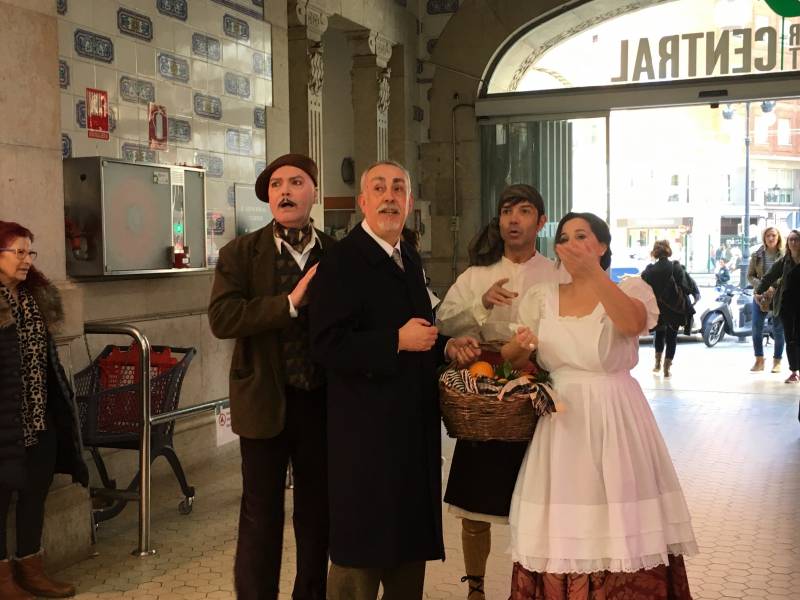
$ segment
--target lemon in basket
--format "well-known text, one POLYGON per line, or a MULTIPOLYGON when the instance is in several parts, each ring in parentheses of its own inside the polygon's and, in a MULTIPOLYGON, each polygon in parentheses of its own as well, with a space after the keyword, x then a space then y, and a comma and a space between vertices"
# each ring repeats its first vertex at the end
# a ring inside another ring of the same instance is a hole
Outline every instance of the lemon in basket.
POLYGON ((469 366, 469 371, 472 376, 477 378, 481 376, 493 378, 495 374, 494 369, 491 364, 485 361, 478 361, 469 366))

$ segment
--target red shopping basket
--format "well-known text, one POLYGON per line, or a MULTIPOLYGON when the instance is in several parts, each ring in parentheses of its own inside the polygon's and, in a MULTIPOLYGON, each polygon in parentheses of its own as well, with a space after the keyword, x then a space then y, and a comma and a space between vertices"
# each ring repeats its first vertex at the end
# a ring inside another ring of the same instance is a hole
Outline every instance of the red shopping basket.
MULTIPOLYGON (((114 346, 108 355, 98 360, 100 380, 100 390, 106 390, 130 385, 138 384, 141 378, 140 367, 140 357, 141 351, 138 345, 133 344, 125 350, 114 346)), ((171 349, 167 347, 160 351, 152 348, 150 354, 150 372, 151 380, 168 371, 178 363, 178 359, 171 356, 171 349)))

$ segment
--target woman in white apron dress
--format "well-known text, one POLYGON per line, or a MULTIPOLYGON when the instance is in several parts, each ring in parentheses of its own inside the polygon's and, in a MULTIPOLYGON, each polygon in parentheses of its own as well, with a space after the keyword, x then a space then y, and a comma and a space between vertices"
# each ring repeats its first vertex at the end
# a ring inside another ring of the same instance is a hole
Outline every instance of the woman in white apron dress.
POLYGON ((687 600, 691 598, 682 556, 697 553, 688 510, 674 467, 649 406, 637 381, 629 373, 638 361, 638 335, 655 326, 659 313, 651 287, 637 277, 616 285, 608 279, 610 233, 604 221, 589 213, 568 213, 558 225, 556 252, 574 280, 569 285, 541 284, 529 289, 520 307, 521 327, 516 337, 504 347, 504 355, 516 362, 523 362, 535 346, 539 363, 550 372, 563 410, 541 418, 522 465, 512 499, 510 518, 514 566, 511 600, 687 600))

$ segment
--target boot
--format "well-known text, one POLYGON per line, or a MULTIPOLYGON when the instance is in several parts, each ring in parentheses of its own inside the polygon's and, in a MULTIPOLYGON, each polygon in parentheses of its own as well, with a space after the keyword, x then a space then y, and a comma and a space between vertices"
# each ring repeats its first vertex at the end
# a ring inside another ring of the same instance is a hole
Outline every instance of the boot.
POLYGON ((773 361, 773 365, 771 371, 771 373, 780 373, 781 369, 781 359, 775 359, 774 357, 773 361))
POLYGON ((41 552, 14 560, 17 583, 25 590, 37 596, 48 598, 63 598, 75 596, 76 591, 72 584, 56 581, 48 577, 44 571, 42 555, 41 552))
POLYGON ((24 590, 18 586, 14 579, 12 566, 10 560, 0 560, 0 598, 7 600, 35 600, 35 597, 29 594, 24 590))
POLYGON ((670 378, 671 374, 670 369, 673 361, 670 359, 665 359, 663 363, 663 374, 664 378, 670 378))
POLYGON ((662 354, 663 353, 658 352, 655 355, 655 365, 653 369, 653 373, 657 373, 661 370, 662 354))
POLYGON ((755 362, 753 366, 750 370, 752 372, 756 372, 763 371, 765 367, 765 360, 763 356, 755 356, 755 362))
POLYGON ((485 600, 484 587, 484 579, 486 566, 491 546, 491 523, 470 520, 465 518, 462 522, 462 544, 466 574, 460 581, 469 583, 467 600, 485 600))

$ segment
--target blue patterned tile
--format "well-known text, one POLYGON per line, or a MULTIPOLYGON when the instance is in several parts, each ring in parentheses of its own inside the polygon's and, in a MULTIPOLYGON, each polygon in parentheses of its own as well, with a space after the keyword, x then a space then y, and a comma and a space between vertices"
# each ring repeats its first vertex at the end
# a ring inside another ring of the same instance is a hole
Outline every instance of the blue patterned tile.
POLYGON ((210 177, 219 178, 223 177, 224 171, 224 163, 222 157, 213 155, 206 153, 196 153, 195 158, 196 162, 206 169, 207 175, 210 177))
POLYGON ((214 2, 252 17, 260 20, 264 18, 263 2, 256 2, 256 0, 211 0, 214 2), (252 5, 259 7, 258 9, 252 7, 252 5))
POLYGON ((57 13, 61 15, 65 15, 66 14, 68 9, 68 5, 67 0, 56 0, 56 7, 57 13))
POLYGON ((165 78, 185 83, 189 83, 190 71, 188 60, 165 52, 159 52, 157 55, 157 62, 159 73, 165 78))
POLYGON ((168 120, 168 138, 170 142, 185 143, 191 140, 192 134, 190 121, 169 117, 168 120))
MULTIPOLYGON (((86 103, 84 99, 81 99, 76 102, 76 123, 79 128, 84 129, 86 128, 86 103)), ((116 115, 114 109, 109 108, 108 118, 109 116, 109 132, 114 132, 117 125, 116 115)))
POLYGON ((266 129, 266 124, 265 107, 255 107, 253 113, 254 111, 254 127, 261 129, 266 129))
POLYGON ((249 40, 250 37, 249 24, 245 21, 229 14, 225 14, 223 18, 223 30, 225 34, 231 37, 243 40, 249 40))
POLYGON ((252 57, 252 68, 254 73, 262 76, 268 79, 272 79, 272 72, 271 55, 262 53, 254 53, 252 57))
POLYGON ((250 81, 247 77, 236 73, 226 72, 224 76, 224 85, 226 93, 247 99, 250 98, 250 94, 251 90, 250 81))
POLYGON ((62 159, 72 157, 72 142, 70 136, 62 133, 61 138, 62 159))
POLYGON ((120 79, 119 88, 122 99, 132 103, 147 104, 150 102, 155 102, 155 91, 154 84, 150 81, 138 79, 123 75, 120 79))
POLYGON ((158 163, 158 153, 155 151, 144 145, 129 143, 124 143, 121 147, 122 159, 132 162, 143 162, 158 163))
POLYGON ((74 33, 74 47, 75 51, 79 56, 108 63, 114 62, 114 48, 112 40, 105 36, 82 29, 76 29, 74 33))
POLYGON ((252 135, 250 131, 243 129, 230 128, 226 130, 226 147, 229 152, 242 155, 250 155, 252 151, 252 135))
POLYGON ((218 61, 221 59, 221 44, 219 40, 215 38, 199 33, 194 33, 192 36, 192 53, 196 55, 204 57, 209 60, 218 61))
POLYGON ((222 107, 220 98, 213 96, 199 93, 195 93, 193 99, 193 104, 195 113, 204 117, 217 120, 221 119, 222 115, 222 107))
POLYGON ((121 7, 117 12, 117 24, 118 28, 121 33, 147 41, 151 41, 153 37, 153 24, 151 19, 147 16, 121 7))
POLYGON ((459 0, 427 0, 427 12, 429 15, 448 14, 457 12, 459 5, 459 0))
POLYGON ((70 68, 67 62, 63 60, 59 60, 59 85, 61 89, 65 89, 69 88, 70 82, 70 68))
POLYGON ((161 14, 178 19, 182 21, 186 21, 188 17, 188 5, 187 0, 157 0, 156 7, 161 14))

